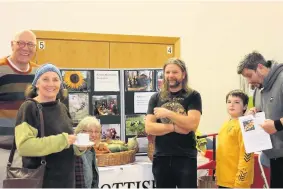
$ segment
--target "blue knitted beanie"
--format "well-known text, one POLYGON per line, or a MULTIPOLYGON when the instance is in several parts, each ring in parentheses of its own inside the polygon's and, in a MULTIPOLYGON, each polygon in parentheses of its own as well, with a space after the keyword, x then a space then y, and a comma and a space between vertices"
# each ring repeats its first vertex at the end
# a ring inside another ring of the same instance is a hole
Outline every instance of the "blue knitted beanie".
POLYGON ((33 79, 32 86, 35 87, 36 87, 36 84, 41 75, 47 72, 53 72, 57 73, 61 82, 60 90, 61 89, 63 89, 63 81, 62 76, 60 71, 57 67, 50 63, 46 63, 48 64, 41 65, 37 70, 35 74, 34 81, 33 79))

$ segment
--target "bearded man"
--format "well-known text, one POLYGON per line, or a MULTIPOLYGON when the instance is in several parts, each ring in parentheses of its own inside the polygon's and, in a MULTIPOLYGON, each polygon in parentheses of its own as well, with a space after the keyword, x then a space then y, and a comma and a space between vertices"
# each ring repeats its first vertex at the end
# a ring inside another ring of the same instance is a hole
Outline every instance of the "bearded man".
POLYGON ((197 153, 195 137, 195 131, 197 130, 202 112, 202 101, 199 92, 188 87, 188 76, 185 62, 177 58, 169 58, 166 62, 163 68, 164 77, 161 91, 153 94, 149 102, 145 125, 146 132, 151 135, 155 135, 155 150, 153 158, 153 164, 152 169, 157 189, 158 188, 197 188, 197 153))

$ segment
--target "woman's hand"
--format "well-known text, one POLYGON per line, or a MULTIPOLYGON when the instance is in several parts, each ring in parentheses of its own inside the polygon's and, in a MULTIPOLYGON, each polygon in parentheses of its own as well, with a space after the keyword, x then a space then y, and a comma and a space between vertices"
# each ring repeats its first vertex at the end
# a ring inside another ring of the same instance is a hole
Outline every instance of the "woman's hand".
POLYGON ((68 135, 68 144, 71 145, 76 141, 77 137, 74 135, 68 135))

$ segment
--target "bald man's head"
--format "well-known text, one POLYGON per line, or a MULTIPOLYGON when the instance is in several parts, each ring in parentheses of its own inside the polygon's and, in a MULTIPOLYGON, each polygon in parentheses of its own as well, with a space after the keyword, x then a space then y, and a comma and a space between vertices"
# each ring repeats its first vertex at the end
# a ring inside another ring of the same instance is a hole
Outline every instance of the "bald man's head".
POLYGON ((11 42, 12 54, 11 56, 13 62, 14 60, 14 63, 21 64, 27 64, 31 61, 35 54, 36 50, 36 36, 32 31, 28 30, 24 30, 24 31, 19 32, 15 35, 13 40, 11 42))
POLYGON ((24 30, 16 33, 13 40, 16 41, 20 40, 24 38, 27 40, 31 40, 29 41, 36 43, 36 35, 30 30, 24 30))

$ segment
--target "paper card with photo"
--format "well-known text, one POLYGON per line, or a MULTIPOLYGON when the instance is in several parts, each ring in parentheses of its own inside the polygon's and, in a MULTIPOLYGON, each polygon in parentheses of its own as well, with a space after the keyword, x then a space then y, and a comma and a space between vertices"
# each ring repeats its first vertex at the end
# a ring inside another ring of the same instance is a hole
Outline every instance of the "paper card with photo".
POLYGON ((156 73, 156 90, 159 91, 161 90, 161 87, 163 83, 164 73, 163 75, 163 70, 157 70, 156 73))
POLYGON ((103 124, 101 125, 102 129, 102 133, 101 138, 104 139, 120 139, 121 137, 121 133, 120 124, 103 124))
POLYGON ((62 74, 64 85, 67 88, 69 92, 85 92, 90 91, 91 80, 90 79, 90 73, 89 71, 71 70, 62 70, 62 74))
POLYGON ((256 114, 254 115, 256 116, 250 115, 239 117, 239 119, 240 125, 245 147, 246 153, 256 152, 264 150, 271 149, 272 145, 270 135, 263 130, 260 125, 265 121, 265 114, 264 112, 260 112, 256 114))
POLYGON ((127 91, 153 91, 153 71, 151 70, 134 70, 128 71, 130 70, 126 71, 125 72, 125 86, 127 91))
POLYGON ((89 99, 88 94, 84 93, 70 93, 69 96, 68 100, 69 110, 72 120, 76 123, 77 123, 84 118, 84 117, 89 115, 89 99))
POLYGON ((126 118, 126 136, 136 135, 141 136, 146 136, 145 129, 145 115, 127 115, 126 118))
POLYGON ((94 95, 96 96, 92 96, 92 100, 93 110, 95 112, 93 112, 95 116, 113 115, 119 115, 119 111, 117 101, 117 95, 108 95, 100 96, 94 95))

